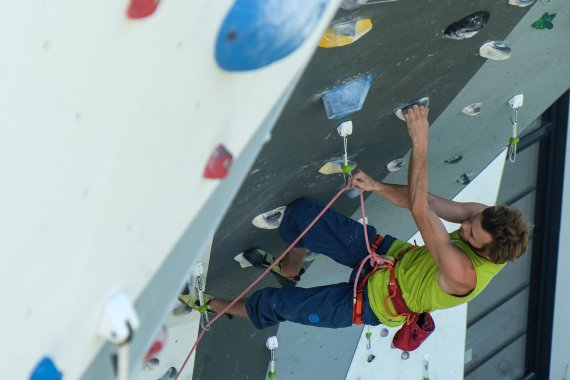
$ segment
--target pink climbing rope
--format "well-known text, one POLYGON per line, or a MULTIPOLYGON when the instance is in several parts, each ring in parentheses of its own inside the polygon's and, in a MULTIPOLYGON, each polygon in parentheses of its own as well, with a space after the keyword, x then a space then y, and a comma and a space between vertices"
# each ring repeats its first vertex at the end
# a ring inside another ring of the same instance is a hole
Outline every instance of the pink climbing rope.
POLYGON ((360 193, 360 197, 362 216, 362 222, 364 230, 365 241, 368 252, 368 256, 365 257, 360 263, 359 268, 357 272, 355 277, 353 291, 353 296, 355 300, 357 293, 357 288, 362 270, 366 262, 370 261, 371 267, 377 264, 381 267, 388 263, 392 265, 394 264, 391 261, 383 258, 375 252, 371 251, 371 246, 369 240, 367 229, 367 221, 364 203, 364 198, 362 190, 360 193))
MULTIPOLYGON (((233 306, 241 299, 272 270, 274 266, 278 264, 286 255, 304 236, 334 203, 343 192, 350 188, 350 185, 347 185, 339 191, 315 218, 295 240, 288 247, 265 271, 234 299, 231 303, 214 317, 202 330, 182 365, 174 380, 178 380, 181 375, 190 358, 208 329, 233 306)), ((366 228, 366 223, 364 225, 366 240, 368 246, 368 240, 366 228)), ((360 198, 361 196, 361 205, 363 208, 363 196, 361 191, 360 198)), ((370 248, 368 248, 369 252, 370 254, 370 248)))

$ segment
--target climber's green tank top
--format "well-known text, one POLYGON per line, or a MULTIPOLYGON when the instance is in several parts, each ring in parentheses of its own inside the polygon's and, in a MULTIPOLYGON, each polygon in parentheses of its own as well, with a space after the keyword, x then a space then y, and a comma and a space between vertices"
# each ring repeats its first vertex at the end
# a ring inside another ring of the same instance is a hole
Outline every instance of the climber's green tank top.
MULTIPOLYGON (((450 308, 454 306, 468 302, 480 293, 497 273, 503 268, 505 264, 495 264, 479 256, 464 242, 458 237, 458 230, 449 234, 451 241, 459 248, 468 255, 472 262, 477 275, 477 284, 473 291, 468 295, 461 297, 451 295, 442 290, 437 281, 437 274, 438 268, 426 246, 420 246, 406 253, 396 266, 396 277, 400 285, 404 299, 411 311, 418 312, 430 312, 434 310, 450 308)), ((367 286, 369 303, 372 309, 383 325, 390 326, 397 326, 403 324, 405 317, 392 317, 385 311, 384 300, 388 293, 389 272, 386 268, 378 271, 370 277, 367 286)), ((396 239, 386 254, 393 257, 399 253, 411 246, 411 244, 396 239)), ((389 303, 391 311, 395 313, 390 301, 389 303)))

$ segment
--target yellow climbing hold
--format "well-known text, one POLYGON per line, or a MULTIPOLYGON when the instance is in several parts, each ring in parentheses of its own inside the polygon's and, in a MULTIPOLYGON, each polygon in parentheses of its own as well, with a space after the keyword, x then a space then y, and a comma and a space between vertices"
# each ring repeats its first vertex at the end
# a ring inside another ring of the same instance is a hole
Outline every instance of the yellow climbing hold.
POLYGON ((335 25, 326 29, 319 43, 319 47, 328 48, 338 47, 348 45, 358 40, 372 29, 372 23, 371 19, 363 19, 335 25))

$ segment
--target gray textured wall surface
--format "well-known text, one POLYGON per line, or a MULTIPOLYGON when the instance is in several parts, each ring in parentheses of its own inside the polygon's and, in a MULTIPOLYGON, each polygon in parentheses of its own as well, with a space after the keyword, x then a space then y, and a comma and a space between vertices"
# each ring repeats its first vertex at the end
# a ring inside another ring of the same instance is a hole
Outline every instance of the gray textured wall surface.
MULTIPOLYGON (((539 115, 570 86, 570 5, 564 0, 553 0, 548 6, 538 2, 530 8, 511 7, 506 0, 462 1, 443 0, 439 1, 402 1, 367 5, 352 11, 339 11, 335 22, 357 18, 372 18, 374 29, 352 45, 331 49, 318 49, 273 130, 272 137, 258 156, 214 238, 207 291, 220 297, 233 298, 262 271, 242 268, 232 259, 239 252, 252 246, 263 246, 276 253, 284 248, 276 230, 257 230, 250 222, 256 215, 305 195, 325 203, 343 184, 341 175, 322 176, 317 170, 330 158, 342 154, 342 141, 335 132, 340 121, 327 119, 320 95, 328 89, 357 76, 371 74, 374 80, 363 109, 349 117, 354 122, 354 133, 349 139, 350 158, 374 177, 400 183, 406 183, 405 170, 388 175, 386 164, 396 158, 407 156, 410 146, 404 123, 392 116, 394 109, 400 104, 414 98, 429 96, 432 127, 430 134, 430 191, 451 198, 463 188, 454 180, 462 174, 477 175, 506 145, 511 132, 509 98, 519 92, 525 93, 525 104, 518 115, 521 130, 539 115), (491 17, 488 24, 473 38, 457 41, 444 38, 442 32, 447 25, 468 14, 481 10, 490 11, 491 17), (507 39, 514 51, 508 61, 488 61, 477 55, 478 47, 486 41, 507 39), (552 30, 535 30, 529 25, 546 11, 558 14, 552 30), (475 102, 483 102, 482 114, 470 117, 461 113, 462 108, 475 102), (457 154, 463 155, 463 160, 454 165, 444 163, 444 159, 457 154)), ((268 356, 265 341, 276 329, 258 331, 249 323, 223 320, 205 338, 197 353, 194 379, 262 379, 266 375, 268 356)), ((279 351, 287 359, 280 362, 280 379, 305 379, 312 378, 343 379, 351 362, 355 343, 361 333, 359 328, 336 331, 324 330, 316 332, 303 327, 284 324, 280 328, 288 338, 279 351)), ((407 240, 416 230, 407 211, 395 209, 375 195, 367 200, 370 222, 383 231, 407 240)), ((306 275, 324 281, 335 282, 347 273, 315 265, 306 275)), ((358 200, 341 197, 334 208, 350 215, 358 208, 358 200)), ((259 286, 277 286, 275 279, 268 277, 259 286)))

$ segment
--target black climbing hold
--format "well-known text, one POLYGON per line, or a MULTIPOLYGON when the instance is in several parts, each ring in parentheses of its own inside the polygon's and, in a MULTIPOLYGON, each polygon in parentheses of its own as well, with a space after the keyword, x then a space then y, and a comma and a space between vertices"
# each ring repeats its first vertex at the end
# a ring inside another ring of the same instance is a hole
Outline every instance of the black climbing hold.
POLYGON ((371 354, 370 354, 367 359, 367 362, 370 363, 375 359, 375 355, 371 354))
POLYGON ((455 164, 459 162, 463 159, 463 156, 461 155, 454 155, 445 160, 444 163, 451 164, 455 164))
POLYGON ((480 11, 469 15, 459 20, 454 22, 447 27, 444 32, 445 37, 452 39, 459 40, 470 38, 479 32, 488 22, 490 17, 490 13, 486 11, 480 11))
POLYGON ((177 369, 174 367, 169 367, 167 370, 158 380, 171 380, 175 379, 178 373, 177 369))

